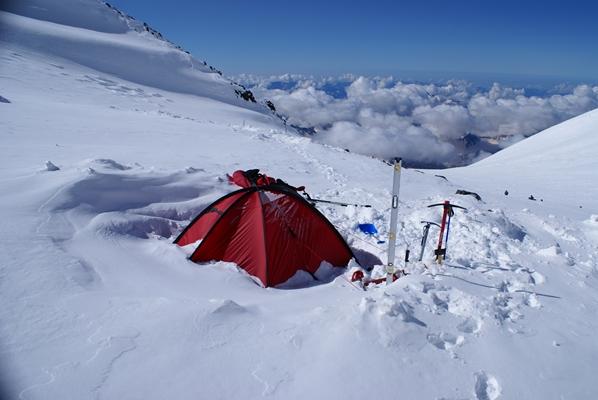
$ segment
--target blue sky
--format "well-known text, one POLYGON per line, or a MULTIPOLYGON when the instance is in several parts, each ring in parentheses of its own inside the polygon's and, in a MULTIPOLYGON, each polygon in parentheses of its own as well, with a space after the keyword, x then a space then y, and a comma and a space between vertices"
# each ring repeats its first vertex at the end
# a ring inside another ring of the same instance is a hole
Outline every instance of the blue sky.
POLYGON ((132 16, 147 22, 170 39, 229 75, 243 73, 266 74, 293 73, 335 75, 344 73, 398 75, 407 71, 447 78, 452 74, 459 78, 477 75, 500 75, 549 76, 577 80, 597 81, 598 75, 598 1, 458 1, 417 1, 408 2, 379 0, 361 1, 235 1, 229 0, 152 2, 145 0, 111 0, 113 4, 132 16))

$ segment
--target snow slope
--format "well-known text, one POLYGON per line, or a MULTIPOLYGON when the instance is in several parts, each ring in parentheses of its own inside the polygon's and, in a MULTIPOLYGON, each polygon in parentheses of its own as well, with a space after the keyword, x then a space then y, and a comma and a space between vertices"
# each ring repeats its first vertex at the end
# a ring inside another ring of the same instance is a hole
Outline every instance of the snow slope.
MULTIPOLYGON (((162 75, 145 80, 125 67, 104 68, 105 53, 138 46, 144 50, 126 52, 127 62, 144 64, 148 53, 162 53, 165 43, 120 27, 120 17, 99 12, 94 1, 70 1, 65 17, 3 13, 0 50, 0 154, 0 299, 0 371, 6 399, 92 398, 155 399, 305 398, 460 399, 594 399, 598 394, 593 376, 598 365, 597 322, 598 302, 598 203, 579 188, 594 193, 598 158, 578 155, 595 144, 596 112, 577 117, 470 167, 442 172, 405 170, 402 178, 398 251, 418 251, 422 219, 439 219, 439 211, 425 206, 446 199, 469 208, 453 218, 447 261, 442 267, 431 263, 434 230, 423 262, 409 265, 410 274, 390 285, 364 291, 348 283, 354 263, 340 276, 322 267, 319 283, 299 274, 285 289, 262 289, 230 263, 197 265, 187 261, 185 251, 171 244, 175 236, 206 205, 231 189, 224 176, 235 169, 258 167, 295 185, 305 184, 312 196, 374 205, 372 209, 321 207, 365 265, 374 267, 374 275, 380 274, 386 258, 385 246, 357 231, 357 223, 374 222, 384 239, 387 235, 392 168, 380 161, 312 143, 309 139, 286 132, 277 118, 240 100, 216 74, 195 75, 195 91, 178 90, 179 54, 173 50, 164 55, 164 71, 172 70, 174 85, 162 75), (554 186, 554 175, 535 171, 547 159, 539 154, 572 137, 579 149, 574 157, 562 144, 549 167, 563 178, 554 186), (571 204, 559 191, 565 183, 584 208, 571 204), (477 190, 483 202, 454 194, 457 189, 477 190), (56 44, 69 42, 79 45, 76 57, 56 44), (544 202, 526 200, 530 191, 544 202), (511 195, 502 195, 507 181, 511 195)), ((44 1, 47 9, 68 3, 44 1)))
POLYGON ((55 1, 51 0, 25 0, 5 3, 5 8, 16 13, 0 11, 0 35, 3 41, 18 44, 34 50, 62 58, 132 82, 161 89, 212 98, 220 101, 255 109, 264 109, 257 105, 252 105, 238 98, 234 90, 245 90, 224 77, 215 69, 195 59, 187 52, 165 40, 161 34, 146 24, 137 21, 100 1, 78 0, 55 1))
POLYGON ((545 130, 537 136, 533 136, 469 167, 453 170, 461 179, 471 177, 474 181, 481 176, 487 177, 498 191, 507 189, 516 196, 527 197, 532 194, 537 198, 567 208, 585 206, 595 210, 598 206, 598 172, 596 166, 598 158, 598 110, 593 110, 545 130))

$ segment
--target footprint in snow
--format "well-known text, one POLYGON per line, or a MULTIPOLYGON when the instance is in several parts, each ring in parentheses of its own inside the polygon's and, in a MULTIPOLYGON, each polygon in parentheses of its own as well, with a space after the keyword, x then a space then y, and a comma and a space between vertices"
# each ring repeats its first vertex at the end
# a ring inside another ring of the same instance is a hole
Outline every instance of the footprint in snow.
POLYGON ((529 283, 536 285, 542 284, 545 282, 545 278, 543 275, 536 271, 529 273, 529 283))
POLYGON ((481 371, 474 374, 475 378, 474 394, 477 400, 494 400, 498 399, 500 395, 502 390, 500 385, 495 377, 483 371, 481 371))
POLYGON ((536 254, 545 257, 555 257, 561 254, 562 252, 560 245, 557 242, 555 245, 545 248, 541 249, 536 252, 536 254))
POLYGON ((536 294, 534 293, 529 293, 531 294, 527 294, 527 295, 524 302, 527 306, 534 308, 539 308, 542 306, 536 294))
POLYGON ((459 335, 459 336, 444 332, 439 333, 429 334, 428 333, 427 338, 428 342, 433 345, 437 348, 443 350, 449 350, 455 347, 463 344, 465 340, 463 336, 459 335))
POLYGON ((457 327, 458 330, 464 333, 474 334, 480 331, 482 326, 482 321, 479 319, 470 317, 461 322, 457 327))
POLYGON ((397 300, 395 296, 390 296, 386 293, 379 299, 375 299, 371 297, 366 297, 361 300, 359 307, 361 312, 365 314, 374 314, 381 318, 383 317, 398 318, 406 323, 413 323, 417 325, 425 327, 425 323, 414 316, 414 309, 412 305, 402 300, 397 300))

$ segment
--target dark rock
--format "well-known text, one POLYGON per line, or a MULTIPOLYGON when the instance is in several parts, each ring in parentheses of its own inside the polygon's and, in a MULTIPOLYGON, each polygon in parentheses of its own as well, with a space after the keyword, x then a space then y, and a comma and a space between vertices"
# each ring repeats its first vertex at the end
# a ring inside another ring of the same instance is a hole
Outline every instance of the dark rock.
POLYGON ((475 200, 481 201, 481 195, 480 197, 477 193, 465 190, 462 190, 460 189, 456 191, 456 194, 463 195, 469 195, 475 198, 477 199, 475 200))
POLYGON ((274 105, 271 101, 267 100, 265 103, 266 105, 271 111, 276 112, 276 109, 274 105))
POLYGON ((461 138, 461 139, 464 143, 466 147, 470 147, 478 145, 481 141, 481 139, 477 136, 476 135, 471 133, 468 133, 461 138))
POLYGON ((251 102, 256 103, 256 100, 252 92, 248 90, 243 91, 239 90, 235 90, 235 91, 243 100, 251 102))

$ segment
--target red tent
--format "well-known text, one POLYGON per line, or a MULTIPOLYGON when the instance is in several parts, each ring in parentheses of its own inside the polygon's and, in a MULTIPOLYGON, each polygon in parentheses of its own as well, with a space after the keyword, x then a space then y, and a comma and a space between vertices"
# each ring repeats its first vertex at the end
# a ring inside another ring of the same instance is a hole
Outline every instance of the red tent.
POLYGON ((264 286, 274 286, 285 282, 300 269, 314 274, 323 260, 335 266, 345 266, 353 256, 352 252, 341 236, 328 220, 293 187, 283 182, 258 173, 256 169, 244 172, 238 170, 229 180, 244 187, 217 200, 201 212, 185 229, 174 242, 181 247, 203 239, 190 258, 193 262, 204 262, 217 260, 233 262, 260 280, 264 286))

